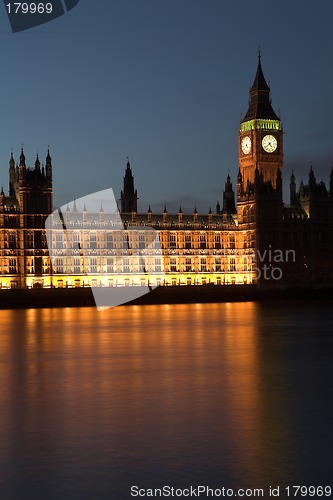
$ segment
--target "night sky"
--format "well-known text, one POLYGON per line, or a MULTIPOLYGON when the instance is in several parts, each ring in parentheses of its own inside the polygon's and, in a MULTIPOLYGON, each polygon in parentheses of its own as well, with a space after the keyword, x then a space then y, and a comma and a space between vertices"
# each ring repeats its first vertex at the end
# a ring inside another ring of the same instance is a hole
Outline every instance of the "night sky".
POLYGON ((256 72, 258 47, 261 46, 263 72, 271 87, 273 109, 280 112, 284 128, 284 169, 285 203, 289 202, 289 177, 293 167, 297 182, 306 181, 311 163, 318 181, 328 181, 333 159, 333 138, 331 125, 333 114, 333 41, 332 32, 333 4, 331 0, 282 2, 203 0, 81 0, 72 11, 48 24, 15 34, 11 32, 4 5, 0 5, 1 61, 1 95, 0 182, 8 192, 8 163, 12 147, 17 161, 23 143, 28 165, 34 165, 37 149, 43 162, 49 143, 54 167, 54 206, 99 190, 112 188, 118 198, 128 155, 132 165, 139 198, 139 211, 146 211, 150 203, 153 212, 162 211, 166 203, 169 212, 177 211, 180 204, 184 212, 192 212, 196 204, 199 213, 205 213, 220 200, 229 169, 235 187, 238 165, 237 137, 240 115, 247 111, 248 93, 256 72))

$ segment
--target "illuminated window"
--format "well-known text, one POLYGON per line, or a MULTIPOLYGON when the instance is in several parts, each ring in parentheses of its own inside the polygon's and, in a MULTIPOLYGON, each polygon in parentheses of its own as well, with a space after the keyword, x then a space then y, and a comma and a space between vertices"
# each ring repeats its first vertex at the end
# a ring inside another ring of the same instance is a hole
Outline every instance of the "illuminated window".
POLYGON ((74 273, 80 273, 81 271, 81 265, 80 258, 74 258, 74 273))
POLYGON ((16 249, 16 234, 14 232, 10 232, 9 235, 9 248, 12 249, 16 249))
POLYGON ((123 272, 129 273, 130 271, 130 263, 129 258, 124 258, 123 261, 123 272))
POLYGON ((14 258, 10 258, 9 261, 9 273, 12 274, 16 274, 17 272, 17 260, 14 258))
MULTIPOLYGON (((62 249, 63 247, 63 243, 62 234, 61 232, 57 232, 56 237, 56 248, 58 249, 62 249)), ((31 235, 30 234, 31 241, 33 240, 33 236, 31 235)))
POLYGON ((139 248, 141 249, 145 248, 145 234, 141 231, 140 230, 139 237, 139 248))
POLYGON ((108 258, 107 261, 107 272, 109 273, 113 273, 114 271, 114 260, 112 258, 108 258))
POLYGON ((91 233, 90 236, 90 248, 92 249, 96 249, 97 247, 97 240, 96 233, 91 233))
POLYGON ((186 249, 190 249, 191 247, 191 234, 190 232, 186 232, 185 235, 185 247, 186 249))
POLYGON ((61 258, 56 258, 55 261, 55 266, 53 268, 54 273, 63 273, 63 259, 61 258))
POLYGON ((170 233, 170 248, 176 248, 176 233, 170 233))
POLYGON ((219 233, 215 233, 215 247, 216 249, 220 249, 221 247, 221 238, 219 233))
POLYGON ((113 234, 109 232, 108 232, 106 236, 107 246, 108 249, 113 249, 113 234))
POLYGON ((176 262, 176 258, 170 258, 170 271, 177 271, 176 262))

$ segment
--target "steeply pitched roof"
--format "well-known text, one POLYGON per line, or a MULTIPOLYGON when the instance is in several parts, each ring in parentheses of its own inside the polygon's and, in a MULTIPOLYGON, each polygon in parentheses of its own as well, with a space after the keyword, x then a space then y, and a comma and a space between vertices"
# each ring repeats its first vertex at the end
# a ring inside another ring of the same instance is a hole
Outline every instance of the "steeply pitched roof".
POLYGON ((255 119, 259 118, 264 119, 270 119, 279 120, 279 118, 274 111, 271 104, 270 95, 270 89, 266 81, 262 70, 260 53, 259 52, 258 61, 258 65, 256 75, 252 86, 250 90, 250 98, 249 107, 247 112, 242 120, 244 122, 255 119))

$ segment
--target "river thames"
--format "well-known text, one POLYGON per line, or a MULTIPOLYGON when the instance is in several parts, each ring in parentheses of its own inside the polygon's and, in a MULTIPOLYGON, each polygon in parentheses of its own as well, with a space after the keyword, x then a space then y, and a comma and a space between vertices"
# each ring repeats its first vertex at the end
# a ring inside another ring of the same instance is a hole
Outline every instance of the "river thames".
POLYGON ((333 301, 295 303, 237 303, 141 306, 119 307, 98 312, 96 308, 80 308, 0 311, 0 499, 131 499, 131 486, 136 485, 143 489, 170 486, 181 488, 202 485, 218 488, 262 488, 297 485, 332 486, 333 438, 333 301))

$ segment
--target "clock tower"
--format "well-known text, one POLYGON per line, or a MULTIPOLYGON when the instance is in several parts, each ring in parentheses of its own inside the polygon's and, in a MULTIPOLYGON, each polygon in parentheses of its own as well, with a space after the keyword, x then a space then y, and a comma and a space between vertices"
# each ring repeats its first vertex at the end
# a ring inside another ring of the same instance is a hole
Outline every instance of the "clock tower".
POLYGON ((240 172, 242 176, 243 188, 246 190, 248 183, 252 184, 255 180, 255 172, 257 168, 262 177, 264 182, 271 182, 274 189, 276 187, 276 180, 279 169, 282 175, 283 157, 283 132, 280 119, 273 110, 270 97, 270 89, 266 81, 262 71, 260 51, 259 50, 257 72, 252 86, 250 90, 249 106, 247 111, 240 124, 238 145, 239 149, 239 160, 240 172))
POLYGON ((276 276, 265 272, 273 270, 270 258, 274 251, 282 248, 282 228, 283 210, 282 187, 283 147, 283 132, 281 122, 272 107, 270 96, 270 89, 263 74, 261 63, 261 57, 259 51, 257 72, 250 93, 249 106, 245 115, 241 121, 238 135, 239 169, 237 180, 237 202, 238 228, 244 237, 244 248, 252 255, 255 272, 252 279, 258 284, 270 285, 277 283, 281 284, 281 280, 275 281, 276 276))

